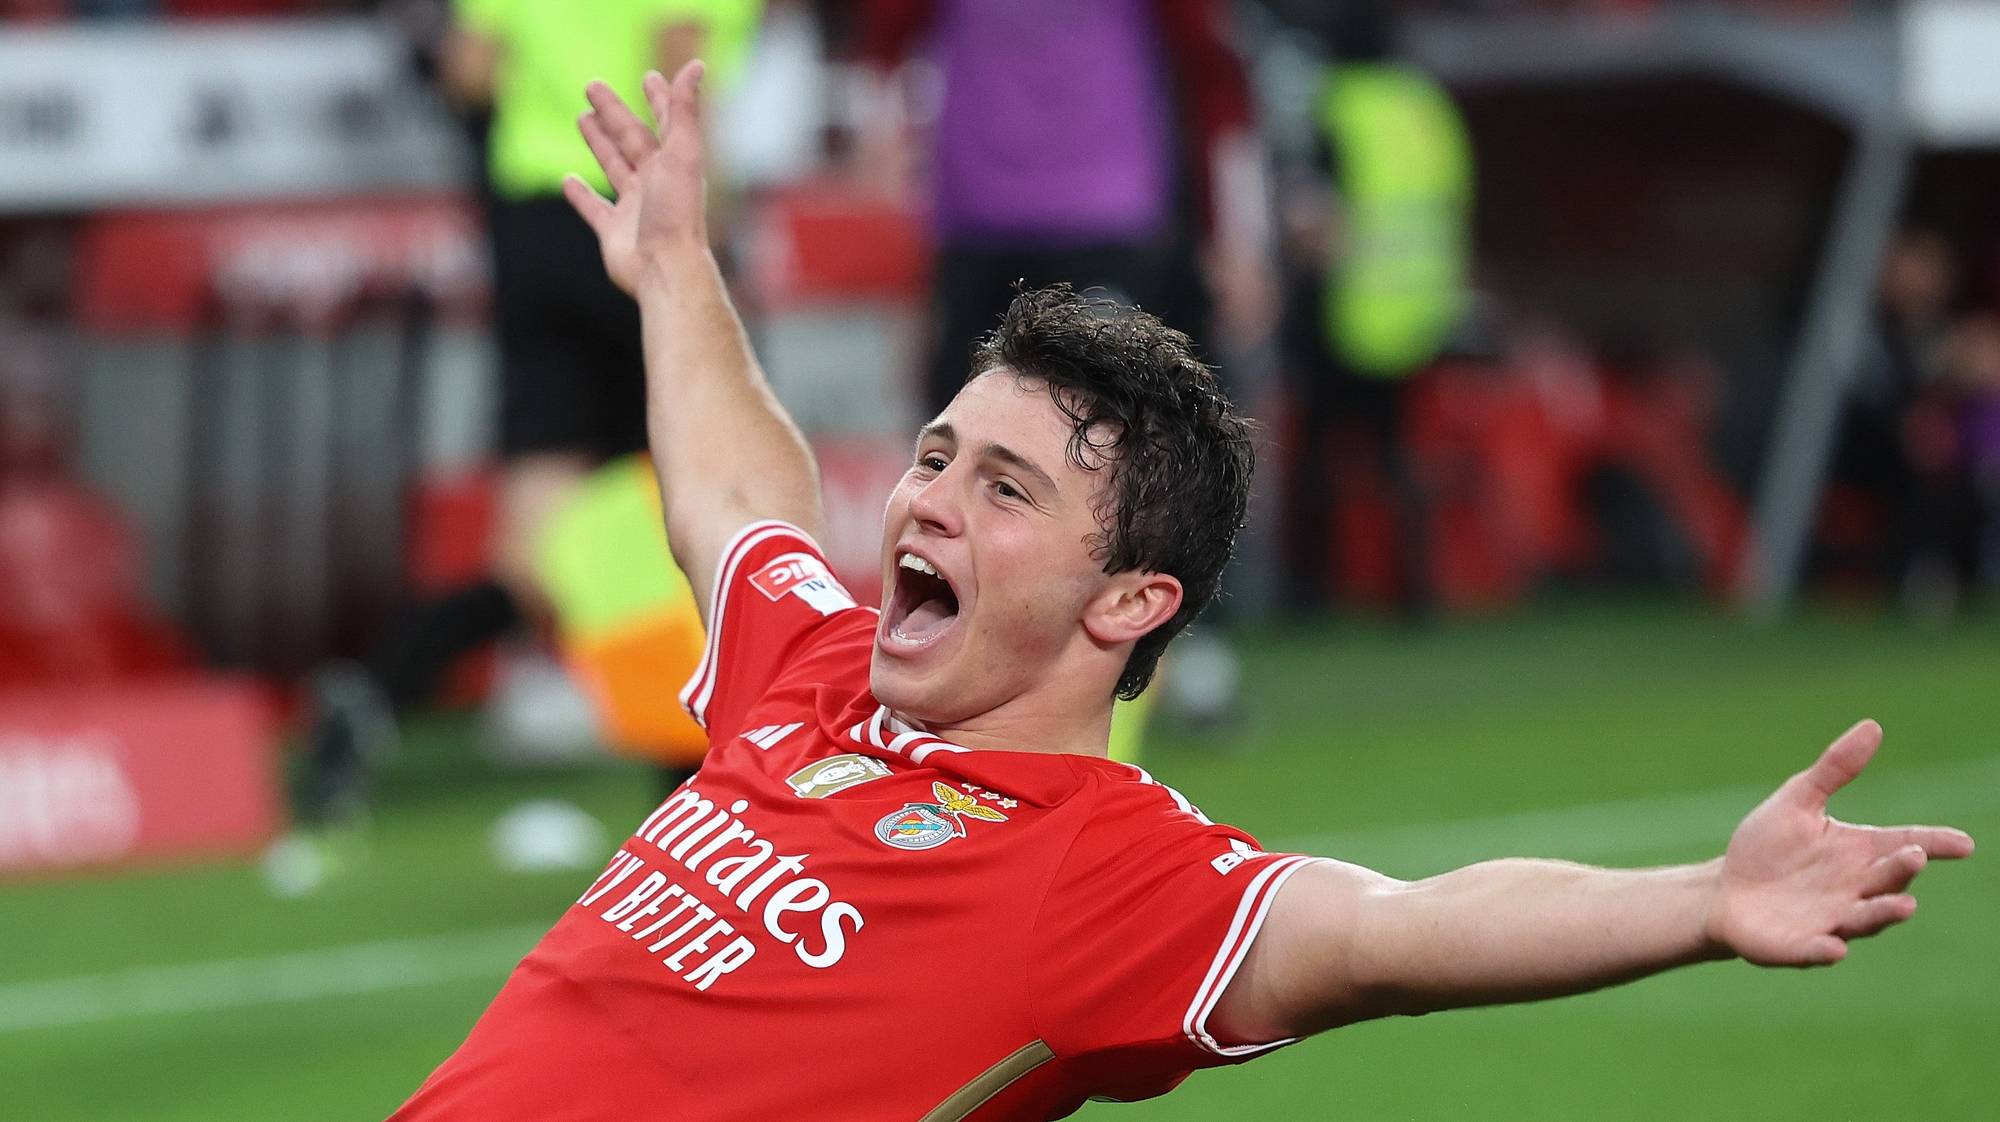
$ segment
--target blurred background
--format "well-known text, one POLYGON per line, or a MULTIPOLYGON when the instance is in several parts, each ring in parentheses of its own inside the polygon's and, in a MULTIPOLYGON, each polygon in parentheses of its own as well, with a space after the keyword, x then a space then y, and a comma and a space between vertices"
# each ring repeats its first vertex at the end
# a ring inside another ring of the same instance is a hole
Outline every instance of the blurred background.
MULTIPOLYGON (((688 591, 667 560, 639 447, 636 318, 555 192, 562 172, 590 166, 572 131, 582 82, 707 58, 714 242, 771 381, 820 453, 833 561, 864 603, 878 590, 879 514, 917 426, 946 401, 1015 284, 1075 283, 1151 309, 1192 335, 1263 430, 1256 508, 1223 602, 1170 654, 1157 701, 1122 714, 1119 749, 1275 849, 1312 849, 1411 877, 1507 852, 1635 864, 1711 856, 1742 812, 1856 717, 1882 718, 1889 743, 1843 817, 1937 820, 2000 835, 2000 66, 2000 5, 1986 0, 573 0, 0 0, 0 1084, 19 1119, 343 1119, 385 1116, 456 1044, 518 958, 699 751, 671 701, 700 641, 688 591)), ((1596 998, 1350 1029, 1095 1118, 1981 1117, 1990 1112, 2000 890, 1979 862, 1930 874, 1923 915, 1830 973, 1780 976, 1714 966, 1596 998)))

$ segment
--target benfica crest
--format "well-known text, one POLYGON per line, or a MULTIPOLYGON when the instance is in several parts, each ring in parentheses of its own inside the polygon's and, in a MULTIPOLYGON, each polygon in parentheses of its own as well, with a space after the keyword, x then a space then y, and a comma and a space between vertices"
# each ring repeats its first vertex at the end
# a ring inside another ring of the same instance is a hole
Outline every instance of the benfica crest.
POLYGON ((957 837, 966 836, 964 818, 993 822, 1007 821, 1005 814, 981 804, 974 796, 961 793, 940 782, 933 782, 933 792, 939 801, 910 803, 878 820, 874 834, 884 843, 899 849, 917 851, 935 848, 957 837))

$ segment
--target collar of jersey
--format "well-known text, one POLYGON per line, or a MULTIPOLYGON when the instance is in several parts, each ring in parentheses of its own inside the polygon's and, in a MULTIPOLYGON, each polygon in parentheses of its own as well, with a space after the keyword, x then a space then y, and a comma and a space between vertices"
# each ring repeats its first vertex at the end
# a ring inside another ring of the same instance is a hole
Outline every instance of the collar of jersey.
MULTIPOLYGON (((1081 785, 1084 775, 1072 754, 970 749, 939 738, 877 703, 871 711, 865 710, 845 729, 845 739, 872 755, 893 758, 971 780, 1008 795, 1040 805, 1054 805, 1064 800, 1081 785)), ((863 703, 874 701, 864 694, 863 703)))

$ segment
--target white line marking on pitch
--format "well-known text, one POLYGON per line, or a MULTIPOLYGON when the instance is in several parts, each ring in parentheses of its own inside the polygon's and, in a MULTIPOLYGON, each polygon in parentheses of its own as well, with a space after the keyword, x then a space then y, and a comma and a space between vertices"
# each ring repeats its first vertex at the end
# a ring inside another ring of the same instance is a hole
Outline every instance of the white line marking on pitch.
MULTIPOLYGON (((1775 789, 1782 776, 1770 782, 1661 796, 1649 796, 1475 818, 1272 838, 1272 851, 1300 852, 1395 866, 1384 871, 1403 876, 1417 870, 1440 871, 1469 861, 1506 856, 1604 859, 1708 843, 1719 854, 1737 823, 1775 789)), ((2000 806, 2000 755, 1861 777, 1850 796, 1836 795, 1830 810, 1839 818, 1844 797, 1868 805, 1867 820, 1886 825, 1917 823, 1950 825, 1953 817, 1982 813, 2000 806)))
POLYGON ((0 1034, 162 1014, 182 1014, 383 991, 503 974, 508 963, 523 955, 546 929, 545 925, 505 927, 445 936, 375 941, 283 954, 131 969, 0 986, 0 1034))
MULTIPOLYGON (((451 935, 376 941, 298 952, 152 967, 0 985, 0 1034, 168 1014, 210 1011, 418 987, 503 974, 547 928, 541 925, 519 925, 451 935)), ((1736 822, 1776 786, 1770 783, 1467 819, 1273 839, 1273 851, 1306 852, 1378 863, 1397 876, 1482 858, 1515 855, 1598 859, 1710 842, 1719 850, 1736 822)), ((2000 807, 2000 756, 1863 778, 1870 806, 1900 821, 1942 822, 2000 807)))

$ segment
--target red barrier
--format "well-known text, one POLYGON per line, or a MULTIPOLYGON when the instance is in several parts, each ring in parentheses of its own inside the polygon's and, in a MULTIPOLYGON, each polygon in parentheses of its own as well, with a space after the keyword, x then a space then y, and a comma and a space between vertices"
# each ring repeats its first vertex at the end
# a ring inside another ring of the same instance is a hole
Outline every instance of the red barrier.
MULTIPOLYGON (((1595 366, 1494 369, 1448 362, 1425 374, 1411 388, 1403 432, 1427 491, 1431 591, 1442 607, 1472 612, 1516 602, 1549 574, 1583 575, 1601 562, 1604 544, 1583 496, 1590 473, 1612 466, 1626 471, 1647 488, 1696 560, 1704 589, 1720 598, 1735 586, 1747 546, 1748 515, 1730 483, 1709 459, 1708 436, 1714 414, 1701 370, 1669 367, 1637 377, 1611 378, 1595 366)), ((1385 599, 1394 586, 1393 523, 1386 502, 1365 493, 1334 512, 1341 520, 1344 572, 1363 578, 1349 583, 1367 599, 1385 599)))
POLYGON ((189 677, 119 685, 51 687, 0 693, 0 877, 63 872, 83 867, 256 854, 279 828, 281 818, 272 715, 260 688, 239 681, 189 677))

